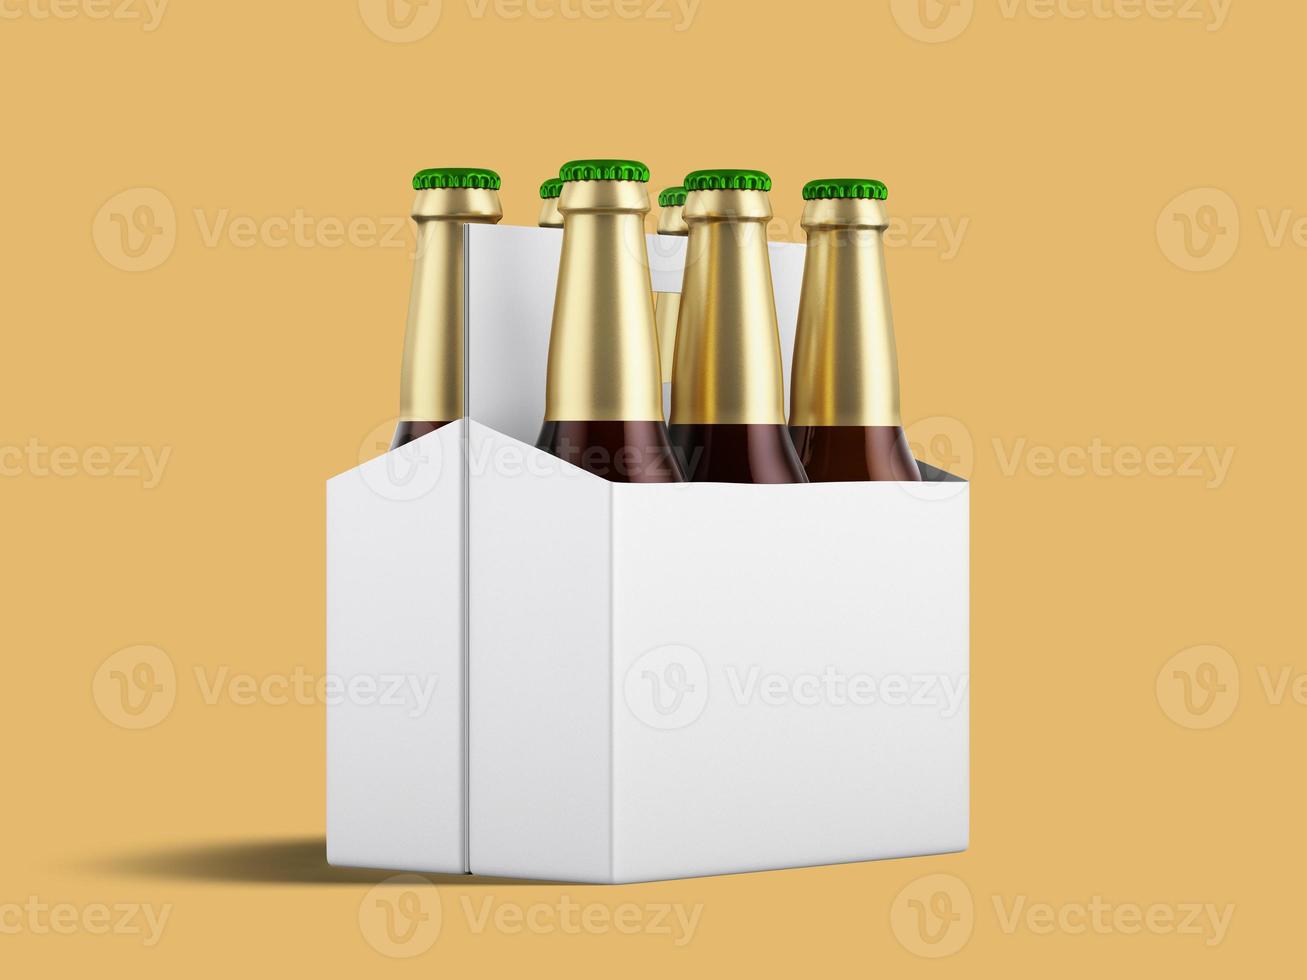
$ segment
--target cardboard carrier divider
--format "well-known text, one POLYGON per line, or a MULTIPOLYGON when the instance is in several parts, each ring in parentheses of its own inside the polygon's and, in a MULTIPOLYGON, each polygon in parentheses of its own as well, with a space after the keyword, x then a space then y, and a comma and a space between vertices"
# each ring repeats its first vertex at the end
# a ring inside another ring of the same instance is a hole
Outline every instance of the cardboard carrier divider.
MULTIPOLYGON (((924 483, 841 483, 770 486, 722 484, 640 485, 607 482, 533 448, 543 417, 547 352, 561 241, 559 229, 470 225, 466 227, 466 418, 328 480, 327 487, 327 671, 336 686, 327 708, 327 841, 331 865, 603 883, 676 878, 951 852, 967 848, 969 823, 969 485, 926 465, 924 483)), ((805 246, 773 242, 770 254, 785 365, 789 369, 805 246)), ((686 239, 648 236, 653 289, 679 292, 686 239)))

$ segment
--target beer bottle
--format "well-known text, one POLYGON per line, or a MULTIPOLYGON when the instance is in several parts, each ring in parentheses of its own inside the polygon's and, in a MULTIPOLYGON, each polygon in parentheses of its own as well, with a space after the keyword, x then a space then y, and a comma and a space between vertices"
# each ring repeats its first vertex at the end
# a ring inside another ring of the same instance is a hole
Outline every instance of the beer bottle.
POLYGON ((801 221, 808 240, 791 377, 791 430, 801 460, 812 481, 919 481, 921 476, 901 426, 897 364, 882 234, 888 225, 885 184, 875 180, 833 179, 808 182, 802 190, 806 204, 801 221))
MULTIPOLYGON (((662 381, 665 386, 671 382, 677 319, 680 301, 680 293, 655 293, 655 322, 658 339, 662 381)), ((682 185, 664 189, 658 196, 659 211, 658 235, 677 236, 687 236, 689 231, 683 216, 683 207, 687 193, 682 185)))
POLYGON ((561 193, 563 181, 556 177, 548 179, 541 184, 539 193, 542 200, 542 205, 538 221, 539 227, 563 228, 563 217, 558 208, 558 201, 561 193))
POLYGON ((767 224, 773 214, 768 199, 771 177, 757 170, 700 170, 686 176, 684 216, 689 228, 686 267, 676 332, 670 435, 688 479, 696 481, 750 483, 799 483, 808 482, 785 425, 782 359, 767 245, 767 224))
POLYGON ((396 449, 464 415, 464 222, 497 223, 503 215, 497 192, 501 185, 500 175, 489 169, 457 167, 420 170, 412 180, 418 194, 411 214, 417 226, 416 254, 406 330, 402 372, 400 419, 390 448, 396 449))
POLYGON ((536 446, 598 476, 617 482, 679 482, 682 478, 668 440, 662 408, 660 370, 643 221, 649 209, 647 166, 637 161, 594 159, 569 162, 559 170, 563 185, 559 206, 565 223, 548 358, 545 420, 536 446))

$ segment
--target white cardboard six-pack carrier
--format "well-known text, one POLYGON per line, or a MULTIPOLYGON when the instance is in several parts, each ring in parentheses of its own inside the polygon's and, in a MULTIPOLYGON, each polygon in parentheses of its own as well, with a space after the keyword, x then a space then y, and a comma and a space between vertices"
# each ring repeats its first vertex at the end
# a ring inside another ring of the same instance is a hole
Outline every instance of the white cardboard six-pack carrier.
MULTIPOLYGON (((924 483, 631 485, 606 482, 533 448, 543 417, 547 352, 562 233, 553 229, 473 225, 466 227, 466 418, 329 480, 327 491, 327 669, 341 693, 327 707, 327 847, 331 865, 588 882, 630 882, 951 852, 967 848, 969 820, 969 487, 930 468, 924 483)), ((778 243, 769 246, 784 355, 789 368, 805 247, 778 243)), ((679 292, 685 238, 649 237, 653 289, 679 292)))

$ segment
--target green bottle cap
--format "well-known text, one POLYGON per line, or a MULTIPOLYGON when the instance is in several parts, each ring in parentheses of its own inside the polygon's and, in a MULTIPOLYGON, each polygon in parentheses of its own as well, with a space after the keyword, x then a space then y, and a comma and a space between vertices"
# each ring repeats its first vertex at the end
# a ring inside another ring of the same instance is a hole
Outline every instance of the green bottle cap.
POLYGON ((745 190, 770 191, 773 184, 769 175, 759 170, 737 169, 710 169, 694 171, 685 177, 684 186, 687 191, 710 190, 745 190))
POLYGON ((560 197, 564 181, 558 177, 546 179, 540 186, 540 197, 547 200, 560 197))
POLYGON ((561 167, 559 176, 562 181, 567 182, 597 180, 614 180, 646 182, 651 178, 649 168, 643 163, 631 160, 611 159, 581 159, 568 162, 561 167))
POLYGON ((499 190, 501 186, 501 178, 497 172, 485 168, 445 167, 420 170, 413 178, 412 182, 414 190, 467 188, 499 190))
POLYGON ((872 179, 854 179, 847 178, 814 180, 805 184, 802 191, 803 200, 813 200, 855 198, 884 201, 888 196, 887 186, 883 182, 872 179))
POLYGON ((657 202, 660 207, 671 207, 684 205, 687 196, 687 192, 684 186, 680 185, 666 188, 659 193, 657 202))

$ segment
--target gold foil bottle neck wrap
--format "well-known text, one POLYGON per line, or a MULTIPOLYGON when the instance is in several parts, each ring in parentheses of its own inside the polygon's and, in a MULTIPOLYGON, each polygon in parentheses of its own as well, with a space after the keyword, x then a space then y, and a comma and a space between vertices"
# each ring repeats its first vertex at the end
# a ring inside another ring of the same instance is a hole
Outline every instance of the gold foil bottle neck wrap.
POLYGON ((651 206, 644 183, 626 180, 585 180, 565 182, 559 205, 564 218, 563 243, 551 333, 546 388, 545 421, 661 421, 663 417, 659 361, 644 220, 651 206))
POLYGON ((689 228, 684 217, 684 205, 670 205, 660 209, 657 233, 662 235, 685 236, 689 234, 689 228))
POLYGON ((496 223, 503 217, 497 191, 473 188, 420 189, 411 214, 417 225, 416 253, 406 329, 401 385, 400 421, 450 421, 464 416, 464 223, 496 223))
POLYGON ((791 426, 897 426, 901 424, 897 362, 883 240, 888 221, 883 202, 863 199, 812 200, 805 208, 802 221, 808 240, 797 325, 791 388, 791 426))
POLYGON ((768 251, 767 224, 773 215, 767 193, 753 190, 699 190, 688 193, 683 213, 689 228, 684 279, 676 332, 671 418, 672 424, 784 424, 783 369, 768 251))
MULTIPOLYGON (((680 293, 655 293, 655 321, 658 340, 662 382, 671 382, 674 358, 676 329, 680 302, 680 293)), ((682 237, 689 235, 689 228, 683 217, 683 205, 670 205, 660 209, 658 235, 682 237)))
POLYGON ((562 228, 564 224, 563 216, 559 208, 559 198, 547 198, 542 200, 538 223, 539 227, 562 228))

